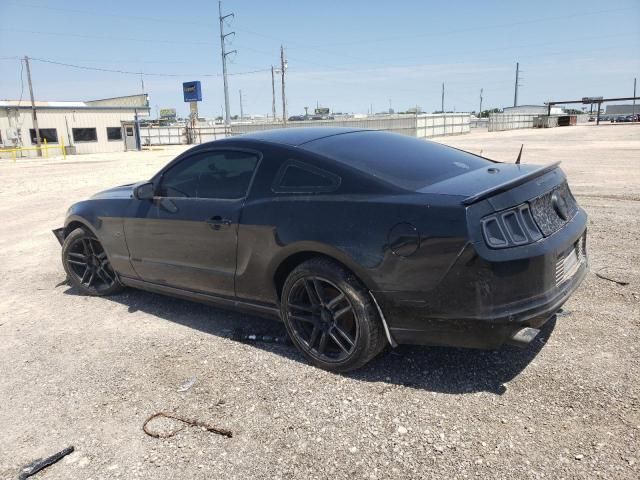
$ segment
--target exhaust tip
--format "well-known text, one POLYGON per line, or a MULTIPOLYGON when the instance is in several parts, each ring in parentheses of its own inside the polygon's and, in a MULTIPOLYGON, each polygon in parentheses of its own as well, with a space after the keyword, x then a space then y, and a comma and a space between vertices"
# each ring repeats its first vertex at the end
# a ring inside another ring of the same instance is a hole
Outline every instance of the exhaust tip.
POLYGON ((525 327, 515 331, 508 339, 507 343, 511 345, 517 346, 523 348, 530 344, 540 332, 540 330, 535 328, 525 327))

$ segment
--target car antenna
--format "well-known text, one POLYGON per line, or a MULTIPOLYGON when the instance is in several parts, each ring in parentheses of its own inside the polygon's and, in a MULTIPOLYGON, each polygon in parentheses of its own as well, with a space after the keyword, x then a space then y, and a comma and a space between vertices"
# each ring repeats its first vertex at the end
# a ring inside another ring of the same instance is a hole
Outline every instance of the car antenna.
POLYGON ((520 164, 521 160, 521 157, 523 149, 523 143, 522 145, 517 158, 515 162, 515 164, 520 164))

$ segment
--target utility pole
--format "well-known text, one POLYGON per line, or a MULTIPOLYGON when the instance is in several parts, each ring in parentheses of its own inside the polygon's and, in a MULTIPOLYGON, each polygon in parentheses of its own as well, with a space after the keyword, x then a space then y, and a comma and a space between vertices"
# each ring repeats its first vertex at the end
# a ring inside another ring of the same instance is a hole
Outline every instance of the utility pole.
POLYGON ((637 78, 634 78, 634 83, 633 94, 634 100, 633 98, 632 117, 632 122, 635 121, 636 103, 636 98, 635 100, 636 94, 636 84, 637 78))
POLYGON ((243 91, 239 90, 240 108, 240 120, 242 121, 244 117, 243 112, 242 96, 242 92, 243 91))
POLYGON ((483 88, 481 88, 480 91, 480 102, 478 118, 481 118, 482 112, 483 93, 483 88))
POLYGON ((285 72, 287 65, 287 63, 284 57, 284 50, 281 44, 281 64, 282 86, 282 101, 283 123, 286 127, 287 121, 286 96, 285 93, 285 72))
POLYGON ((514 100, 514 107, 516 107, 518 103, 518 97, 519 77, 519 62, 517 62, 516 65, 515 85, 514 100))
POLYGON ((223 16, 222 14, 221 1, 219 1, 219 18, 220 30, 221 52, 223 72, 224 93, 225 99, 225 125, 229 127, 230 123, 229 94, 228 90, 227 69, 226 64, 227 56, 238 52, 234 50, 227 52, 225 46, 225 38, 231 35, 235 35, 235 32, 224 33, 224 19, 231 17, 235 17, 233 13, 228 14, 223 16))
POLYGON ((444 108, 445 90, 445 82, 443 82, 442 84, 442 88, 441 105, 441 110, 444 115, 444 108))
POLYGON ((38 156, 42 156, 41 145, 41 141, 37 118, 37 116, 34 97, 30 70, 29 57, 25 55, 24 61, 25 61, 28 80, 28 84, 30 93, 30 97, 32 110, 32 120, 35 131, 38 156))
POLYGON ((274 123, 276 120, 276 108, 275 79, 274 68, 272 64, 271 68, 272 86, 272 112, 274 123))

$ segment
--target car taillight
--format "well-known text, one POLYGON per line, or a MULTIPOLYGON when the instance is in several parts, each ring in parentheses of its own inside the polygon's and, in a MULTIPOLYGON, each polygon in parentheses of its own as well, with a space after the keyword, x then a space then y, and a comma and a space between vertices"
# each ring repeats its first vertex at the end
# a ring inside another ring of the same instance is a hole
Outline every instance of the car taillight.
POLYGON ((488 246, 492 248, 506 248, 529 244, 541 239, 542 235, 534 220, 528 203, 526 202, 515 207, 495 213, 481 219, 481 225, 484 238, 488 246))

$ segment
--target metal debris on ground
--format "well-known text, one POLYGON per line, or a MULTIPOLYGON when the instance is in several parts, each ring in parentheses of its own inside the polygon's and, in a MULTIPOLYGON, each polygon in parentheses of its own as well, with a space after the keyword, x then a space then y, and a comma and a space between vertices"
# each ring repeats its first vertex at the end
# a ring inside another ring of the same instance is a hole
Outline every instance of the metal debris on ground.
POLYGON ((594 273, 599 278, 610 281, 617 284, 622 286, 626 286, 629 285, 629 282, 615 279, 601 273, 599 272, 606 271, 610 268, 606 267, 594 273))
POLYGON ((69 446, 63 450, 48 457, 42 459, 38 459, 27 465, 22 468, 19 475, 19 480, 23 480, 35 474, 49 466, 57 462, 64 457, 74 451, 74 446, 69 446))
POLYGON ((286 345, 292 345, 291 341, 288 336, 277 336, 257 334, 248 334, 241 330, 235 330, 232 335, 232 339, 237 341, 250 343, 253 342, 270 343, 274 343, 286 345))
POLYGON ((143 431, 148 435, 155 438, 170 438, 188 426, 200 427, 207 431, 221 435, 231 439, 232 433, 230 430, 217 427, 196 419, 192 419, 180 416, 176 414, 168 412, 158 412, 147 418, 143 424, 143 431), (185 425, 175 430, 165 433, 160 433, 151 431, 146 427, 151 420, 161 417, 176 420, 184 423, 185 425))

